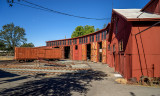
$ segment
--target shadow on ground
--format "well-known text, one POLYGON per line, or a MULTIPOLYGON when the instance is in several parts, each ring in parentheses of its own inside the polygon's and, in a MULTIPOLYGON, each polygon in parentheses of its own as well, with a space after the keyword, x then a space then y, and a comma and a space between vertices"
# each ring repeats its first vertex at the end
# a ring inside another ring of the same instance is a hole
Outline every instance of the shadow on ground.
POLYGON ((1 95, 6 96, 27 96, 25 95, 34 96, 53 96, 71 96, 72 94, 72 92, 77 92, 83 95, 85 95, 89 89, 87 89, 91 86, 90 83, 93 80, 103 80, 105 76, 106 78, 107 76, 108 75, 100 71, 86 70, 88 71, 79 71, 75 73, 69 73, 63 74, 53 78, 44 78, 40 80, 30 81, 23 84, 19 86, 9 89, 3 90, 5 91, 0 92, 1 95))
POLYGON ((0 78, 12 77, 19 76, 19 75, 11 73, 1 70, 0 71, 0 78))

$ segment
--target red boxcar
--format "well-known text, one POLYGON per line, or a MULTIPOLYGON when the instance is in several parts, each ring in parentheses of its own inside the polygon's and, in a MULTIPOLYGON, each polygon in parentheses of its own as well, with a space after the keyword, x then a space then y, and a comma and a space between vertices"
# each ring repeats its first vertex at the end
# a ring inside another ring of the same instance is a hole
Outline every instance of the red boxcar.
POLYGON ((62 55, 61 48, 40 48, 34 47, 36 48, 22 47, 16 47, 15 50, 15 60, 30 60, 45 59, 61 59, 62 57, 62 55))

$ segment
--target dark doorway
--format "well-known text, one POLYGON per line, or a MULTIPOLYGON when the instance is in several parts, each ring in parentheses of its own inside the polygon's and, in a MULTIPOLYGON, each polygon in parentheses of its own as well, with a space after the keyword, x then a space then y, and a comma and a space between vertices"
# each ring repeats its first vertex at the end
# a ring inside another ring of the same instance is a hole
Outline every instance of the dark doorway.
POLYGON ((98 56, 99 62, 102 62, 102 42, 100 42, 98 43, 99 47, 99 58, 98 56))
POLYGON ((91 58, 91 44, 87 44, 87 60, 90 60, 91 58))
POLYGON ((64 46, 64 55, 65 59, 69 59, 70 55, 70 46, 66 46, 65 48, 64 46))

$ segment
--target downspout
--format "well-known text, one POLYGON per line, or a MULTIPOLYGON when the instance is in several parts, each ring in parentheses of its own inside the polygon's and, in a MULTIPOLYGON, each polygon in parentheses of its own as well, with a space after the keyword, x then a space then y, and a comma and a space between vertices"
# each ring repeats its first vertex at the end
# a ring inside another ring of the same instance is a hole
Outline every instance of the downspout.
POLYGON ((137 39, 135 34, 136 44, 137 46, 139 59, 141 71, 142 77, 143 75, 142 66, 140 57, 138 44, 137 39))
MULTIPOLYGON (((141 59, 140 55, 139 48, 136 35, 135 36, 136 42, 138 53, 140 65, 141 72, 142 76, 144 76, 143 72, 141 59)), ((138 18, 144 13, 142 12, 141 14, 136 17, 138 18)), ((140 23, 140 18, 139 21, 140 23)), ((139 29, 139 25, 138 28, 139 29)), ((141 30, 139 30, 139 31, 140 31, 141 30)))
MULTIPOLYGON (((140 34, 140 38, 142 46, 144 56, 146 68, 147 72, 147 76, 149 76, 148 71, 147 61, 146 58, 144 50, 143 42, 142 41, 141 34, 140 34)), ((141 31, 140 30, 138 26, 139 32, 141 31)), ((135 36, 136 36, 136 35, 135 34, 135 36)))
MULTIPOLYGON (((154 24, 145 29, 141 31, 140 30, 138 26, 139 31, 140 32, 135 34, 135 35, 137 46, 139 58, 141 68, 141 72, 143 76, 142 66, 141 62, 140 57, 138 46, 138 44, 137 40, 136 35, 141 34, 143 32, 144 32, 149 29, 152 28, 152 27, 157 25, 160 24, 160 20, 159 22, 157 22, 154 24)), ((142 13, 138 16, 137 15, 137 19, 140 15, 144 14, 142 13)), ((141 40, 142 46, 143 48, 142 38, 141 40)), ((150 76, 148 74, 148 70, 147 71, 147 75, 150 76)), ((143 49, 143 54, 144 52, 144 47, 143 49)), ((145 54, 144 53, 144 58, 145 58, 145 54)), ((147 67, 147 66, 146 64, 146 68, 149 69, 147 67)), ((146 59, 145 62, 147 64, 146 61, 146 59)), ((140 22, 140 19, 139 20, 140 22)), ((141 35, 140 37, 141 38, 141 35)))
MULTIPOLYGON (((148 71, 147 61, 146 58, 144 48, 141 35, 140 33, 140 38, 142 46, 142 48, 144 56, 145 63, 147 72, 147 76, 149 76, 148 71)), ((145 12, 143 12, 138 16, 136 17, 138 18, 145 12)), ((141 65, 141 72, 143 72, 142 63, 141 65)), ((139 32, 141 32, 139 26, 138 27, 139 32)), ((135 37, 137 35, 136 33, 135 37)), ((139 21, 140 23, 140 18, 139 21)), ((138 42, 137 43, 138 45, 138 42)), ((139 50, 139 49, 138 48, 138 50, 139 50)), ((143 75, 143 74, 142 73, 142 75, 143 75)))

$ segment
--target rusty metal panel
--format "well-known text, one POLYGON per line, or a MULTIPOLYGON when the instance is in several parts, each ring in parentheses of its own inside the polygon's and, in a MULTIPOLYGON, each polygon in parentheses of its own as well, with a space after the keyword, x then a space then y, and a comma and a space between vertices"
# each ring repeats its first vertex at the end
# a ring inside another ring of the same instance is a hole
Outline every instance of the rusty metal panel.
POLYGON ((102 63, 106 63, 107 55, 106 57, 107 53, 107 42, 108 41, 104 40, 102 42, 102 63))
POLYGON ((70 57, 69 57, 72 61, 73 59, 73 46, 70 46, 70 57))
POLYGON ((62 57, 61 48, 35 48, 37 47, 33 48, 28 48, 20 47, 16 47, 15 50, 15 60, 23 60, 38 59, 61 59, 62 57))
POLYGON ((106 63, 106 55, 105 55, 103 56, 102 57, 102 63, 106 63))
POLYGON ((61 49, 62 59, 64 59, 64 47, 61 47, 61 49))
POLYGON ((104 40, 102 42, 102 49, 106 49, 107 47, 107 42, 108 41, 104 40))
POLYGON ((87 45, 86 44, 82 44, 82 60, 87 60, 87 45))
POLYGON ((92 44, 91 42, 91 61, 96 62, 98 62, 98 43, 97 42, 93 42, 92 44))

